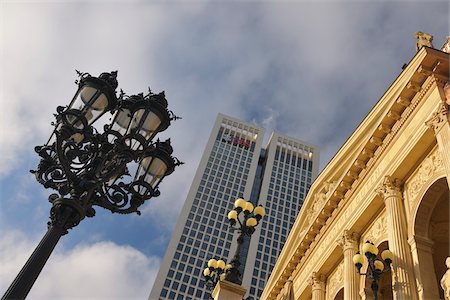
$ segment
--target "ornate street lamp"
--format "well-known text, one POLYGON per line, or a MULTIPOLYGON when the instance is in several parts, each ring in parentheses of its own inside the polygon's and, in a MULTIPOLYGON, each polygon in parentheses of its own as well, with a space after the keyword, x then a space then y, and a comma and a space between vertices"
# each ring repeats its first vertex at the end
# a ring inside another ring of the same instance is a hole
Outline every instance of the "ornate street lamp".
POLYGON ((76 226, 86 217, 92 217, 96 214, 93 206, 99 206, 119 214, 140 213, 138 209, 145 201, 160 194, 158 187, 165 176, 170 175, 181 162, 172 156, 173 149, 170 144, 170 139, 163 142, 153 140, 156 134, 168 128, 171 121, 178 118, 168 108, 164 93, 143 95, 126 96, 122 91, 118 100, 115 90, 118 85, 116 78, 118 72, 102 73, 98 78, 79 71, 78 89, 70 104, 66 107, 59 106, 57 110, 55 128, 47 144, 34 148, 41 158, 37 170, 32 171, 43 186, 58 191, 48 197, 52 205, 47 232, 35 250, 4 295, 1 299, 22 299, 26 297, 61 236, 67 234, 68 230, 76 226), (111 123, 104 126, 104 132, 100 134, 92 124, 107 112, 115 113, 111 123), (135 176, 130 176, 130 171, 136 171, 135 176))
POLYGON ((261 205, 254 208, 253 204, 239 197, 234 204, 234 209, 229 212, 228 215, 230 226, 233 230, 237 230, 240 234, 237 240, 238 244, 235 254, 231 262, 231 266, 225 276, 225 280, 241 285, 242 283, 242 276, 239 270, 240 264, 241 264, 240 259, 241 247, 244 240, 244 236, 251 236, 255 232, 255 228, 259 223, 259 222, 265 215, 265 210, 261 205))
POLYGON ((382 260, 379 260, 377 256, 379 252, 378 248, 371 242, 367 241, 362 247, 362 249, 368 261, 368 266, 367 273, 361 273, 361 268, 363 264, 364 260, 363 256, 359 252, 353 257, 353 261, 357 270, 360 275, 366 275, 371 281, 371 287, 373 294, 374 300, 378 300, 378 281, 382 273, 390 272, 391 268, 390 266, 393 260, 393 253, 388 249, 383 251, 381 255, 382 260))
POLYGON ((208 267, 204 269, 203 274, 205 280, 205 284, 210 286, 213 287, 220 281, 226 280, 225 279, 225 277, 228 271, 232 268, 232 264, 225 264, 227 263, 223 260, 210 259, 208 262, 208 267))

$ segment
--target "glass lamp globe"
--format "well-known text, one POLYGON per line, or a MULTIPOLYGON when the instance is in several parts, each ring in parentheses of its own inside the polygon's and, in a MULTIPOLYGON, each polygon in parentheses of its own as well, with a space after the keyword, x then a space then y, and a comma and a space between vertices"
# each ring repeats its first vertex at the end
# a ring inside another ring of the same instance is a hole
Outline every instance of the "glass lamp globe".
POLYGON ((243 199, 241 198, 239 198, 235 201, 234 206, 237 209, 243 210, 245 207, 247 202, 243 199))
POLYGON ((208 267, 211 268, 216 269, 217 267, 217 260, 213 259, 210 259, 208 262, 208 267))
POLYGON ((360 264, 361 265, 363 264, 364 260, 362 255, 358 253, 354 255, 353 258, 353 263, 356 265, 360 264))
POLYGON ((115 109, 117 102, 117 98, 115 94, 115 90, 118 86, 117 79, 117 71, 109 73, 103 73, 97 78, 84 73, 79 82, 79 87, 66 112, 65 122, 72 124, 75 128, 82 129, 85 125, 89 125, 93 123, 106 112, 115 109), (83 124, 85 120, 87 123, 83 124))
POLYGON ((252 203, 248 201, 245 206, 244 208, 244 212, 251 213, 253 211, 254 207, 252 203))
POLYGON ((253 212, 255 216, 255 217, 260 219, 264 217, 266 213, 264 207, 260 205, 256 207, 253 211, 253 212))
POLYGON ((248 220, 247 218, 246 225, 246 226, 251 227, 255 227, 257 224, 257 220, 254 218, 249 218, 248 220))
POLYGON ((217 268, 224 269, 225 269, 226 264, 225 263, 223 260, 217 260, 217 268))
POLYGON ((383 262, 379 260, 375 260, 374 262, 374 266, 376 270, 381 271, 379 272, 383 271, 384 267, 384 266, 383 262))

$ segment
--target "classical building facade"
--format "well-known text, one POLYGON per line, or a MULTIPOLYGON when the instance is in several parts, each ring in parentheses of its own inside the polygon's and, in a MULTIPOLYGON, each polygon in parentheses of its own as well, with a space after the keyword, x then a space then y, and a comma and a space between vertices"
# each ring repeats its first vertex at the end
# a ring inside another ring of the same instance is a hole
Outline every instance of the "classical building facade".
MULTIPOLYGON (((357 273, 352 258, 365 241, 371 241, 381 251, 388 248, 393 252, 392 270, 381 277, 379 284, 379 299, 443 299, 445 282, 450 276, 446 263, 449 252, 450 122, 449 111, 450 98, 448 45, 439 50, 432 48, 431 39, 418 41, 418 51, 368 115, 314 182, 262 294, 261 299, 311 299, 315 300, 350 299, 372 299, 371 281, 357 273)), ((360 271, 365 272, 367 268, 367 261, 360 271)))

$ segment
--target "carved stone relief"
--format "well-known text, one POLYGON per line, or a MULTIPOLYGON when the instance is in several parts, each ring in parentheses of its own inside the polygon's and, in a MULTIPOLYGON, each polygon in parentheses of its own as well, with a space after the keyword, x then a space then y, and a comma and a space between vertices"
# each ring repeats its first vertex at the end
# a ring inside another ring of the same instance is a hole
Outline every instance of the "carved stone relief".
POLYGON ((439 105, 439 109, 435 112, 433 113, 431 118, 427 121, 425 123, 428 127, 432 129, 436 132, 438 132, 443 126, 449 122, 448 118, 449 112, 448 105, 443 102, 439 105))
POLYGON ((382 241, 387 240, 387 224, 386 215, 384 211, 376 220, 369 229, 363 236, 361 240, 362 244, 363 243, 367 241, 373 242, 375 245, 379 245, 382 241))
POLYGON ((326 201, 331 195, 337 185, 338 181, 330 182, 328 181, 324 183, 322 188, 319 193, 315 193, 313 203, 310 208, 308 208, 306 212, 306 216, 300 236, 302 236, 306 231, 318 213, 323 207, 326 201))
POLYGON ((407 202, 410 212, 415 208, 419 201, 418 197, 419 193, 423 191, 425 185, 429 180, 434 178, 436 173, 439 173, 444 171, 443 163, 438 149, 435 149, 426 157, 405 185, 405 190, 407 202))
POLYGON ((379 195, 384 199, 385 199, 389 197, 394 197, 401 198, 401 193, 402 183, 399 179, 391 177, 392 176, 385 176, 383 182, 376 190, 379 195))
POLYGON ((312 289, 314 290, 317 289, 325 291, 325 287, 326 279, 325 275, 317 273, 318 272, 313 272, 311 277, 310 280, 310 284, 312 285, 312 289))
POLYGON ((344 279, 343 268, 344 268, 343 261, 341 261, 332 274, 329 276, 327 284, 327 295, 329 295, 328 299, 333 299, 333 298, 338 291, 344 286, 343 277, 344 279))

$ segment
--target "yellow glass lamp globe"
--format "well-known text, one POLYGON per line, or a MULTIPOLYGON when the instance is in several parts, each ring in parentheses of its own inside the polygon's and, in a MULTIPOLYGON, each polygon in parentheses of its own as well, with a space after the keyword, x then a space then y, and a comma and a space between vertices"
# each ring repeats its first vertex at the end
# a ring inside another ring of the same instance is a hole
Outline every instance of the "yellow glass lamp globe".
POLYGON ((253 213, 257 216, 258 214, 261 218, 265 216, 266 212, 265 214, 265 210, 264 207, 260 206, 258 206, 254 209, 253 213))
POLYGON ((377 247, 374 245, 372 245, 372 252, 374 255, 378 255, 379 251, 378 247, 377 247))
POLYGON ((225 266, 225 270, 228 270, 232 268, 232 265, 230 264, 228 264, 225 266))
POLYGON ((386 261, 387 260, 393 261, 393 254, 390 250, 386 249, 388 250, 384 250, 381 255, 382 259, 386 261))
POLYGON ((238 215, 236 211, 235 210, 231 210, 228 214, 228 219, 231 220, 237 221, 238 215))
POLYGON ((381 260, 375 260, 374 265, 375 269, 381 272, 382 270, 383 272, 384 266, 383 262, 379 261, 381 260))
POLYGON ((362 265, 364 261, 363 257, 362 255, 358 253, 359 254, 354 255, 353 258, 353 262, 355 265, 360 264, 362 265))
POLYGON ((248 220, 247 218, 246 225, 246 226, 251 227, 255 227, 257 224, 257 220, 254 218, 249 218, 248 220))
POLYGON ((245 207, 244 210, 244 211, 248 211, 250 213, 253 211, 254 207, 252 203, 251 202, 247 202, 245 207))
POLYGON ((362 249, 363 253, 373 253, 371 252, 372 248, 372 244, 368 242, 367 242, 363 244, 362 249))
POLYGON ((370 253, 374 255, 377 255, 379 251, 378 248, 371 243, 370 242, 366 242, 363 246, 362 249, 364 253, 370 253))
POLYGON ((226 264, 225 263, 223 260, 218 260, 217 263, 217 268, 224 269, 225 269, 226 264))
POLYGON ((217 261, 214 259, 210 259, 208 262, 208 267, 211 268, 215 268, 213 269, 217 268, 217 261))
POLYGON ((205 268, 203 272, 203 274, 205 277, 209 277, 211 273, 210 269, 209 268, 205 268))
POLYGON ((243 200, 245 199, 239 198, 235 201, 234 206, 235 208, 239 208, 243 210, 245 208, 247 201, 243 200))

